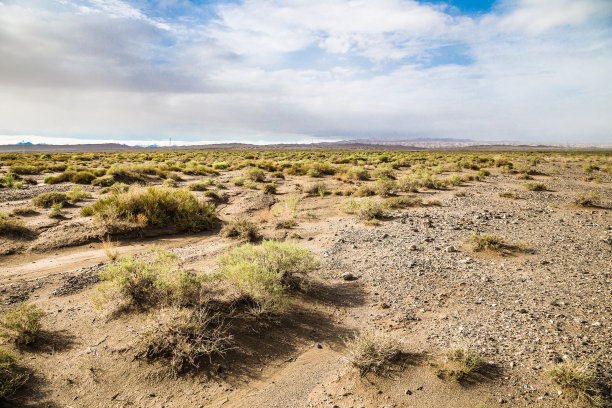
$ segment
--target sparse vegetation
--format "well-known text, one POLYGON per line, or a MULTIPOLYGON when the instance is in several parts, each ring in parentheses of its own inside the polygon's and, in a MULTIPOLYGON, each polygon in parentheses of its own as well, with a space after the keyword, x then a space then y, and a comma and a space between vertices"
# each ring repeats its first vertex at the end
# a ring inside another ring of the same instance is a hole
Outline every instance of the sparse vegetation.
POLYGON ((522 186, 531 191, 549 191, 549 187, 544 183, 538 182, 528 182, 523 184, 524 185, 522 186))
POLYGON ((261 237, 260 233, 259 228, 255 223, 248 218, 243 217, 241 218, 233 219, 224 226, 221 231, 221 234, 226 237, 237 238, 244 240, 251 241, 256 241, 261 237))
POLYGON ((32 199, 32 202, 35 206, 45 208, 49 208, 56 204, 64 205, 68 203, 69 199, 66 193, 56 192, 46 192, 48 193, 43 193, 32 199))
POLYGON ((154 248, 138 258, 131 256, 120 257, 109 263, 99 276, 103 284, 99 286, 99 297, 95 300, 100 306, 106 301, 119 297, 140 308, 159 305, 187 305, 198 304, 200 297, 200 291, 203 278, 194 272, 184 269, 176 255, 158 248, 154 248))
POLYGON ((457 347, 448 350, 446 354, 448 360, 452 368, 437 369, 436 374, 441 378, 448 378, 456 382, 462 382, 469 379, 475 373, 481 372, 484 366, 484 361, 480 355, 473 350, 462 347, 457 347))
POLYGON ((516 199, 516 192, 512 191, 503 191, 503 192, 498 193, 499 197, 503 198, 516 199))
POLYGON ((595 191, 587 191, 589 192, 584 192, 577 194, 575 198, 574 203, 580 206, 587 207, 591 207, 595 206, 599 204, 601 200, 599 193, 595 191))
POLYGON ((384 209, 382 203, 378 201, 370 199, 364 199, 360 200, 350 200, 341 205, 340 208, 343 212, 350 214, 355 214, 361 219, 367 221, 375 219, 381 219, 384 215, 384 209))
POLYGON ((44 311, 32 304, 27 304, 23 304, 4 313, 0 318, 0 325, 2 328, 1 336, 20 346, 27 345, 35 341, 41 329, 40 319, 45 315, 44 311))
POLYGON ((115 193, 108 197, 99 200, 91 206, 91 212, 101 221, 109 225, 114 225, 122 222, 144 227, 162 227, 173 226, 182 231, 196 232, 213 228, 217 220, 214 205, 198 201, 191 193, 184 190, 175 190, 151 187, 147 188, 133 187, 125 193, 115 193))
POLYGON ((346 344, 349 354, 349 363, 354 367, 358 369, 362 377, 371 372, 376 374, 380 374, 388 370, 402 355, 401 343, 394 336, 380 332, 367 330, 361 332, 358 336, 347 341, 346 344))
POLYGON ((6 214, 7 213, 0 212, 0 235, 18 237, 22 237, 30 233, 30 229, 26 227, 25 223, 20 218, 6 214))
POLYGON ((16 359, 13 353, 4 348, 0 348, 0 399, 4 399, 6 397, 11 395, 27 382, 29 378, 28 375, 18 368, 16 359))
POLYGON ((560 363, 548 371, 547 373, 554 385, 558 387, 564 392, 570 395, 570 397, 581 403, 597 407, 604 407, 606 402, 603 392, 602 379, 597 370, 593 361, 578 362, 574 360, 571 360, 566 362, 560 363))
POLYGON ((176 376, 188 366, 198 367, 202 358, 211 358, 216 355, 223 355, 232 346, 232 336, 227 333, 227 326, 220 315, 212 312, 205 307, 199 306, 194 309, 180 308, 171 308, 162 310, 154 316, 149 327, 139 334, 135 346, 135 354, 137 358, 154 359, 164 359, 168 361, 171 370, 176 376))
POLYGON ((254 302, 263 311, 275 312, 283 309, 288 303, 287 293, 289 289, 303 287, 306 283, 307 275, 318 267, 318 263, 310 251, 302 248, 295 243, 264 240, 260 246, 247 243, 228 251, 219 258, 219 273, 221 277, 236 286, 244 296, 254 302))

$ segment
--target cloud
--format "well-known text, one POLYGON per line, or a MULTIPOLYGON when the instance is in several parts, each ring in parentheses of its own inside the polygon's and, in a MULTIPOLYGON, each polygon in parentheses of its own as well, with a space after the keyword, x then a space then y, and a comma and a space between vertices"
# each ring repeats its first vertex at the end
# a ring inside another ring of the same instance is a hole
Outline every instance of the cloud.
POLYGON ((491 140, 560 141, 608 141, 612 127, 612 77, 612 7, 607 0, 538 0, 498 3, 489 13, 472 16, 458 14, 449 7, 407 0, 269 1, 258 0, 198 6, 182 0, 142 2, 88 0, 70 1, 0 1, 0 133, 56 135, 138 135, 149 137, 206 140, 208 135, 258 141, 261 137, 299 140, 312 136, 391 135, 453 137, 491 140))

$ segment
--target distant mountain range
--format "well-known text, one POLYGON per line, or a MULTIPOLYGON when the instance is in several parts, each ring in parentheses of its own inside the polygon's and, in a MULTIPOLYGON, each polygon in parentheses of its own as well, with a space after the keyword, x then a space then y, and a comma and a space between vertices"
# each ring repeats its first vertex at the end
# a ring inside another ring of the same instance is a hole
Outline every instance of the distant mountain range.
POLYGON ((444 150, 469 149, 473 150, 534 149, 607 149, 612 149, 612 143, 598 144, 524 144, 509 142, 486 142, 467 139, 439 138, 368 138, 364 139, 347 140, 331 142, 321 142, 308 144, 286 143, 279 143, 263 145, 257 145, 245 143, 221 143, 201 145, 175 146, 160 146, 156 144, 145 146, 131 146, 117 143, 60 145, 44 144, 36 144, 26 141, 9 145, 0 145, 0 152, 87 152, 157 149, 190 150, 204 149, 208 150, 217 149, 247 150, 266 149, 295 150, 330 150, 399 150, 403 151, 416 150, 444 150))

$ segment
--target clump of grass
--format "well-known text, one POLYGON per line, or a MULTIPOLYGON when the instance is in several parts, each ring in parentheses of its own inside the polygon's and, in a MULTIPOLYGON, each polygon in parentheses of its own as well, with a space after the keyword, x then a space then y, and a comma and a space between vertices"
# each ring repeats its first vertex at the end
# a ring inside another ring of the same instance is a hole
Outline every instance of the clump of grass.
POLYGON ((277 190, 277 185, 274 183, 266 183, 264 184, 263 185, 263 189, 262 189, 265 194, 276 194, 277 190))
POLYGON ((355 180, 368 180, 369 178, 369 174, 367 170, 362 167, 352 167, 345 171, 346 176, 350 179, 355 180))
POLYGON ((575 198, 574 203, 580 206, 586 207, 590 207, 595 206, 599 204, 601 200, 599 193, 595 191, 587 191, 589 192, 584 192, 577 194, 575 198))
POLYGON ((113 194, 106 198, 100 199, 91 206, 93 214, 100 220, 109 225, 122 222, 141 226, 160 227, 173 226, 182 231, 196 232, 213 228, 217 220, 214 205, 198 201, 196 197, 188 191, 151 187, 147 188, 133 187, 126 192, 113 194))
POLYGON ((293 218, 297 215, 299 203, 301 201, 300 197, 295 195, 292 195, 287 197, 285 204, 287 208, 290 212, 293 218))
POLYGON ((191 183, 188 185, 188 189, 192 191, 206 191, 210 185, 210 182, 201 180, 196 182, 191 183))
POLYGON ((66 196, 69 202, 75 204, 73 203, 79 202, 92 197, 92 196, 89 192, 83 191, 81 187, 77 186, 73 186, 66 194, 66 196))
POLYGON ((376 374, 380 374, 388 370, 402 355, 401 345, 397 338, 387 334, 367 330, 361 332, 358 336, 345 342, 349 353, 349 363, 354 367, 358 369, 362 377, 371 372, 376 374))
POLYGON ((603 395, 603 387, 601 378, 596 369, 592 361, 588 361, 580 363, 574 360, 562 363, 559 363, 546 373, 550 377, 553 384, 579 402, 588 404, 592 406, 603 407, 606 401, 603 395))
POLYGON ((469 240, 473 245, 473 251, 481 251, 485 250, 498 251, 503 249, 508 245, 505 241, 501 236, 493 234, 484 234, 474 233, 470 236, 469 240))
POLYGON ((516 199, 516 192, 512 191, 503 191, 498 194, 499 197, 504 198, 516 199))
POLYGON ((538 182, 528 182, 523 184, 524 185, 522 186, 531 191, 548 191, 549 187, 544 183, 538 182))
POLYGON ((3 212, 0 212, 0 235, 19 237, 24 236, 30 233, 30 229, 26 227, 25 223, 19 217, 11 216, 3 212))
POLYGON ((383 201, 383 207, 390 209, 397 209, 415 207, 419 207, 423 205, 423 201, 420 197, 412 196, 401 196, 397 197, 388 198, 383 201))
POLYGON ((117 249, 117 244, 112 242, 109 235, 102 240, 102 246, 105 253, 107 257, 110 261, 114 261, 119 257, 119 253, 117 249))
POLYGON ((244 184, 245 180, 245 178, 240 176, 235 176, 237 177, 234 177, 229 181, 233 184, 237 186, 241 186, 244 184))
POLYGON ((298 225, 298 223, 293 219, 287 219, 285 220, 284 220, 277 222, 276 227, 276 229, 290 229, 298 225))
POLYGON ((305 287, 307 275, 318 267, 318 262, 310 251, 301 247, 294 243, 265 240, 258 246, 247 243, 228 251, 219 258, 219 275, 239 289, 244 297, 254 302, 261 312, 276 312, 285 308, 288 303, 288 290, 294 288, 305 287))
POLYGON ((383 204, 379 201, 368 199, 364 199, 362 200, 350 200, 340 206, 340 210, 346 213, 350 214, 354 214, 364 221, 368 221, 382 218, 384 215, 384 211, 383 204))
POLYGON ((44 208, 50 208, 55 204, 59 204, 64 205, 68 203, 69 199, 66 193, 56 192, 46 192, 48 193, 43 193, 32 199, 33 205, 44 208))
POLYGON ((370 185, 364 184, 356 189, 353 193, 353 196, 358 197, 368 197, 373 196, 377 194, 376 190, 372 187, 370 185))
POLYGON ((255 182, 251 181, 246 181, 243 183, 243 187, 245 188, 257 190, 258 189, 258 185, 255 182))
POLYGON ((448 378, 456 382, 461 382, 466 380, 475 373, 481 372, 484 366, 484 361, 480 355, 472 350, 461 347, 457 347, 448 350, 446 354, 449 361, 459 366, 455 368, 440 369, 435 373, 442 378, 448 378))
POLYGON ((250 167, 252 168, 248 168, 245 172, 245 178, 254 182, 263 182, 265 179, 265 175, 264 171, 260 169, 255 167, 250 167))
POLYGON ((192 271, 185 269, 176 255, 158 248, 154 248, 138 258, 131 256, 120 257, 109 263, 105 269, 100 272, 99 277, 103 283, 99 287, 99 297, 95 300, 98 305, 118 297, 139 308, 160 305, 179 305, 183 306, 196 304, 199 300, 203 278, 192 271))
POLYGON ((303 188, 303 192, 311 196, 318 195, 322 197, 329 192, 326 184, 324 182, 320 181, 319 182, 315 182, 306 184, 303 188))
POLYGON ((232 220, 225 225, 224 226, 221 231, 221 234, 226 237, 237 238, 249 241, 254 241, 258 240, 261 236, 257 224, 245 217, 232 220))
POLYGON ((3 348, 0 351, 0 399, 9 396, 26 383, 29 377, 26 373, 21 372, 18 368, 15 356, 9 351, 3 348))
POLYGON ((20 346, 29 344, 35 341, 41 328, 40 319, 45 315, 44 311, 32 304, 27 304, 23 304, 4 313, 0 318, 0 325, 2 328, 1 336, 20 346))
POLYGON ((64 214, 62 210, 63 206, 61 203, 57 203, 52 205, 51 210, 48 215, 51 218, 61 219, 64 218, 64 214))
POLYGON ((95 179, 91 182, 91 185, 95 186, 104 187, 108 187, 112 186, 115 182, 115 178, 113 176, 105 175, 106 176, 99 177, 95 179))
POLYGON ((492 251, 507 254, 513 252, 520 252, 529 253, 533 252, 526 243, 519 242, 512 244, 506 242, 503 237, 493 234, 487 234, 473 233, 467 241, 472 243, 472 250, 476 252, 483 251, 492 251))
POLYGON ((27 216, 34 215, 38 214, 38 212, 34 206, 21 206, 23 207, 18 207, 14 208, 11 212, 12 215, 19 216, 27 216))
POLYGON ((135 346, 135 354, 137 358, 154 359, 164 359, 168 361, 171 370, 176 376, 188 366, 198 367, 201 360, 206 357, 210 359, 216 355, 224 355, 233 343, 233 338, 227 331, 227 327, 220 315, 213 313, 204 307, 199 307, 195 309, 173 308, 163 310, 154 317, 153 321, 145 331, 139 334, 135 346))

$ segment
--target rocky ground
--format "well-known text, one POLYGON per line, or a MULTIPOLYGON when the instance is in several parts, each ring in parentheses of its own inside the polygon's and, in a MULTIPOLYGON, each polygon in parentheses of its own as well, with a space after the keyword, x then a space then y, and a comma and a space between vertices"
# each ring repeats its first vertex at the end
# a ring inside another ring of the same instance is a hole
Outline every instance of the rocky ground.
MULTIPOLYGON (((256 333, 244 333, 243 349, 213 362, 210 366, 178 378, 164 377, 159 367, 134 361, 127 347, 145 317, 132 315, 110 320, 94 309, 90 299, 106 259, 99 242, 68 248, 42 248, 0 258, 0 299, 4 309, 24 301, 35 303, 48 312, 43 323, 50 336, 56 333, 48 348, 23 350, 23 356, 33 374, 29 385, 7 402, 10 406, 136 406, 149 407, 220 406, 415 407, 533 406, 552 407, 570 406, 570 400, 552 385, 544 372, 561 361, 595 359, 607 375, 612 375, 612 180, 605 174, 601 183, 587 183, 579 169, 564 169, 553 177, 538 176, 552 191, 528 192, 515 177, 496 171, 485 180, 447 190, 418 193, 427 200, 436 199, 443 205, 392 211, 378 226, 369 226, 337 209, 346 197, 304 197, 293 230, 277 230, 274 223, 285 216, 283 202, 306 178, 287 179, 274 197, 240 189, 226 189, 227 201, 218 207, 225 220, 247 213, 261 224, 266 238, 294 238, 313 251, 321 261, 313 293, 297 296, 290 313, 256 333), (401 338, 409 357, 390 376, 362 378, 348 366, 344 340, 366 327, 381 330, 401 338), (461 385, 437 378, 431 365, 443 360, 444 349, 458 345, 472 348, 484 357, 488 370, 473 383, 461 385), (499 234, 509 243, 524 242, 530 251, 503 254, 473 251, 467 240, 473 232, 499 234), (598 207, 578 207, 572 203, 577 191, 598 190, 603 199, 598 207), (500 198, 498 193, 509 190, 517 191, 517 199, 500 198)), ((119 253, 139 253, 155 243, 177 253, 186 264, 199 271, 214 268, 216 256, 236 243, 213 232, 195 236, 123 241, 118 246, 119 253)), ((0 197, 4 208, 25 204, 26 196, 17 198, 4 191, 0 197)), ((58 231, 74 222, 62 222, 54 226, 58 231)), ((84 235, 74 228, 75 244, 84 235)))

